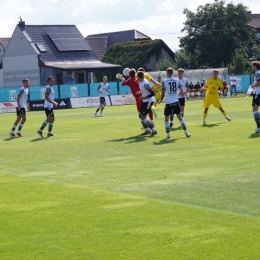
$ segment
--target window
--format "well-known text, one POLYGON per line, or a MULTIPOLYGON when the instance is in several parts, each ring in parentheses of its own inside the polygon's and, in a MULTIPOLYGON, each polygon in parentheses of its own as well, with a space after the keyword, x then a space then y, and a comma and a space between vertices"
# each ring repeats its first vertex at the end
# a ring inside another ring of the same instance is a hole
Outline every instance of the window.
POLYGON ((62 77, 61 73, 57 73, 56 76, 56 83, 58 84, 62 84, 62 77))
POLYGON ((36 45, 41 52, 46 52, 47 51, 44 45, 39 43, 36 43, 36 45))
POLYGON ((77 75, 77 83, 84 83, 85 81, 85 76, 83 72, 78 72, 77 75))

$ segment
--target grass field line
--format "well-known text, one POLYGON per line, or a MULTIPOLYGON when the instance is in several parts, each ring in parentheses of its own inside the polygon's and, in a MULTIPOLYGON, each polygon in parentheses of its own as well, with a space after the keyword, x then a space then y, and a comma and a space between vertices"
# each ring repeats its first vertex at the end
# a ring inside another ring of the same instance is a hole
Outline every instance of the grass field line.
POLYGON ((192 204, 166 200, 157 199, 144 196, 137 195, 129 193, 107 190, 105 189, 86 187, 82 185, 67 183, 69 182, 65 182, 54 180, 48 180, 41 178, 29 176, 21 176, 17 174, 13 173, 7 173, 9 174, 4 173, 7 175, 13 175, 13 176, 25 178, 33 180, 40 181, 48 183, 52 183, 65 186, 72 187, 81 188, 87 190, 102 192, 102 193, 117 194, 123 195, 127 197, 130 197, 138 199, 151 201, 159 203, 174 205, 185 207, 208 211, 219 213, 236 216, 254 219, 260 219, 260 216, 257 216, 249 214, 238 213, 236 212, 223 210, 214 208, 208 207, 192 204))

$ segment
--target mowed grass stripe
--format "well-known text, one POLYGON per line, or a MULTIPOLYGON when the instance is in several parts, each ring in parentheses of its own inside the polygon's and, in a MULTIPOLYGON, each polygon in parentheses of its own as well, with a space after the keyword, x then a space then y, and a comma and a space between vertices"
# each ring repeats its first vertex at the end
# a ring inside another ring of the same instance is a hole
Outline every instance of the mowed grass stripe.
POLYGON ((106 192, 91 190, 39 181, 7 175, 1 175, 1 197, 5 199, 0 202, 1 208, 1 248, 0 255, 2 259, 138 259, 259 259, 259 220, 196 209, 189 208, 178 205, 172 205, 139 198, 124 194, 113 194, 106 192))
MULTIPOLYGON (((242 217, 260 219, 260 216, 250 215, 252 214, 247 214, 237 213, 233 211, 224 210, 213 208, 203 206, 199 206, 195 204, 191 204, 183 203, 176 201, 172 200, 168 200, 158 199, 150 197, 138 195, 131 195, 132 198, 141 199, 150 201, 154 201, 160 203, 168 204, 177 205, 185 207, 189 207, 208 211, 216 212, 220 213, 233 215, 242 217)), ((90 191, 94 191, 92 190, 102 193, 107 193, 116 195, 117 194, 124 196, 129 196, 129 194, 124 192, 125 191, 111 191, 94 188, 90 188, 85 186, 85 185, 76 184, 72 184, 67 182, 63 182, 55 180, 48 180, 47 182, 54 184, 62 185, 72 187, 89 190, 90 191)), ((45 181, 46 183, 46 179, 44 178, 33 176, 27 176, 23 178, 27 178, 34 181, 41 181, 39 182, 45 181)), ((7 175, 12 175, 18 177, 20 176, 16 174, 10 174, 10 173, 7 175)))

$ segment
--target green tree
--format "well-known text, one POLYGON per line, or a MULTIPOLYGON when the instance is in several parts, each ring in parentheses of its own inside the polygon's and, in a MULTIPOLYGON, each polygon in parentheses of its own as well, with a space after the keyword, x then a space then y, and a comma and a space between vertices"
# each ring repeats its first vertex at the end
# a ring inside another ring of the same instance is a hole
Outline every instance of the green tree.
POLYGON ((192 69, 191 64, 193 63, 192 58, 192 56, 188 53, 184 50, 186 49, 180 49, 175 52, 176 62, 176 68, 191 69, 192 69))
POLYGON ((247 7, 242 4, 234 5, 232 2, 225 5, 225 1, 215 0, 213 4, 209 3, 203 6, 202 5, 197 8, 197 12, 193 12, 187 9, 183 10, 186 16, 186 20, 182 31, 186 33, 186 36, 180 38, 180 48, 192 57, 189 60, 190 64, 190 68, 198 68, 206 66, 209 67, 219 67, 223 64, 226 66, 232 62, 232 59, 238 49, 247 52, 254 44, 255 34, 255 30, 247 30, 246 27, 250 20, 250 18, 247 13, 247 7))
POLYGON ((228 66, 229 68, 230 73, 241 74, 242 74, 246 73, 247 61, 247 60, 244 53, 242 52, 237 52, 234 56, 232 60, 232 63, 228 66))
POLYGON ((156 70, 159 71, 163 71, 168 70, 166 69, 170 67, 174 69, 175 68, 175 64, 170 62, 166 57, 164 59, 160 59, 156 64, 156 70))

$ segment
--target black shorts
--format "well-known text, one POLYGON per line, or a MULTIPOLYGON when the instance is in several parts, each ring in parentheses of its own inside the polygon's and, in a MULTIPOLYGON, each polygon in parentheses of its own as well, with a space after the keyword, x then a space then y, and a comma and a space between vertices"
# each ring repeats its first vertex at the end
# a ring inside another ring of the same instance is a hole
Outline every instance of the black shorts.
POLYGON ((49 109, 50 108, 45 108, 45 112, 47 117, 54 117, 54 115, 53 108, 49 109))
POLYGON ((166 116, 168 116, 172 114, 180 114, 180 106, 179 102, 174 102, 176 103, 166 104, 164 112, 165 117, 166 116))
POLYGON ((253 106, 260 106, 260 94, 253 94, 252 105, 253 106))
POLYGON ((102 104, 107 101, 106 100, 104 97, 100 97, 100 103, 102 104))
POLYGON ((179 105, 181 106, 185 106, 185 97, 181 97, 183 98, 179 98, 179 105))
POLYGON ((16 107, 16 110, 17 116, 25 115, 26 113, 25 108, 21 108, 20 112, 19 110, 18 112, 18 107, 16 107))
POLYGON ((151 106, 155 103, 153 102, 142 102, 140 110, 140 113, 143 115, 147 115, 149 113, 151 106))

